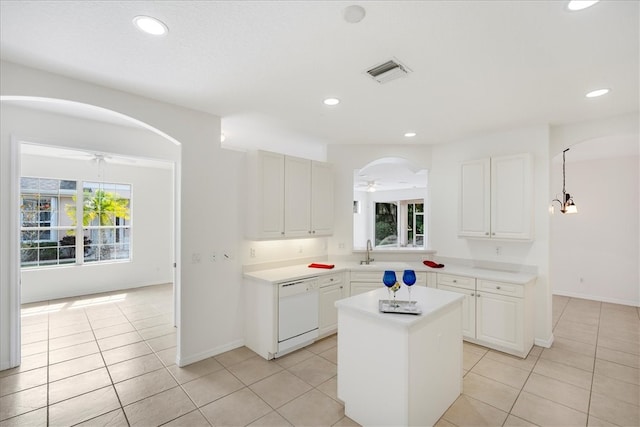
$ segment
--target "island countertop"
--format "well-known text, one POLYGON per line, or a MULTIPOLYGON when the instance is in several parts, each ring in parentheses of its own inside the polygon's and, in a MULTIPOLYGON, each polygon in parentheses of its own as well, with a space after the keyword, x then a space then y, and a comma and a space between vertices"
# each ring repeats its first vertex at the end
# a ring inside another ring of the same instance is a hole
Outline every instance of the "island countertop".
MULTIPOLYGON (((462 294, 437 289, 418 286, 413 286, 411 294, 411 299, 416 301, 422 313, 417 315, 409 314, 405 314, 383 313, 379 311, 379 300, 387 300, 389 295, 386 288, 382 288, 336 301, 335 306, 340 310, 346 310, 362 314, 378 321, 382 321, 389 325, 393 324, 399 327, 408 327, 428 320, 442 310, 464 298, 462 294)), ((409 294, 406 286, 402 286, 396 294, 397 300, 409 300, 409 294)))

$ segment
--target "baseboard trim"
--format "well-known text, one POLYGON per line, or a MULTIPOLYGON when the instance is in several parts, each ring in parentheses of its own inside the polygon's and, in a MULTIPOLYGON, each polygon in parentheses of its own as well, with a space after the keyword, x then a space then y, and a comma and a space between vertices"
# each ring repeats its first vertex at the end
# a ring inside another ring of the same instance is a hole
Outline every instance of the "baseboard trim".
POLYGON ((546 348, 550 348, 552 345, 554 340, 554 336, 552 333, 549 338, 545 339, 541 339, 537 338, 534 340, 534 344, 538 346, 546 348))
POLYGON ((192 364, 210 357, 212 357, 220 354, 243 346, 244 344, 244 339, 240 339, 223 345, 189 356, 183 357, 177 354, 176 361, 177 366, 182 367, 192 364))
POLYGON ((582 299, 608 303, 624 305, 636 307, 640 307, 640 301, 635 301, 605 297, 571 292, 557 291, 553 291, 553 295, 582 299))

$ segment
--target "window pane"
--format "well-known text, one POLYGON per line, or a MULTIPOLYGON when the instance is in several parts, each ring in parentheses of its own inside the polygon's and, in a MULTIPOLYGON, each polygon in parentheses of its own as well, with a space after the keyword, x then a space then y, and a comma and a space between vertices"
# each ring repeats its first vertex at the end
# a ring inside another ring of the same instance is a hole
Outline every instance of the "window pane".
POLYGON ((395 203, 383 203, 377 202, 375 208, 375 246, 397 246, 397 214, 398 208, 395 203))

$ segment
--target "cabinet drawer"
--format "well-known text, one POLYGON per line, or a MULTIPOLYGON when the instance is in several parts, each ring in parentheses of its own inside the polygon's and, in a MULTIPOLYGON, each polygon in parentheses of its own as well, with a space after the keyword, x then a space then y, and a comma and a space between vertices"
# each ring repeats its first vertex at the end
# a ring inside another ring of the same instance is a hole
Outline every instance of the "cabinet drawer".
POLYGON ((476 282, 475 278, 460 276, 438 273, 437 276, 437 283, 438 287, 441 285, 453 286, 473 290, 475 290, 476 282))
POLYGON ((329 274, 331 275, 327 275, 319 276, 317 280, 320 288, 336 284, 342 283, 343 281, 343 275, 341 274, 329 274))
POLYGON ((380 282, 382 285, 382 278, 384 271, 351 271, 351 282, 380 282))
POLYGON ((497 294, 522 298, 524 295, 524 286, 510 283, 490 281, 486 280, 478 280, 477 288, 478 292, 482 291, 497 294))

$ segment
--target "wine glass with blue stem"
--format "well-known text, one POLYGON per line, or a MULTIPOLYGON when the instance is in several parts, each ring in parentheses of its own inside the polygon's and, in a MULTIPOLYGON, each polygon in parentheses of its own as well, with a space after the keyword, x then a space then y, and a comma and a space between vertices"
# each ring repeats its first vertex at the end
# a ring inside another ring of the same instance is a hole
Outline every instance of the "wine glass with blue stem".
POLYGON ((388 289, 389 298, 388 299, 388 305, 391 306, 391 287, 394 286, 397 281, 396 275, 395 271, 389 270, 385 270, 382 279, 384 284, 388 289))
POLYGON ((417 280, 416 275, 414 270, 404 270, 402 279, 404 283, 408 286, 409 298, 409 303, 411 303, 411 287, 415 284, 416 280, 417 280))

